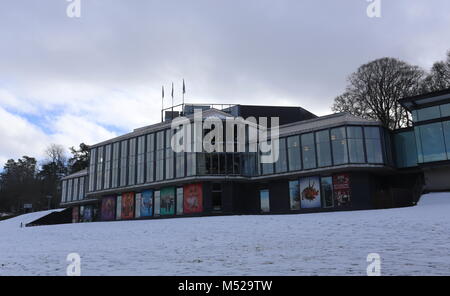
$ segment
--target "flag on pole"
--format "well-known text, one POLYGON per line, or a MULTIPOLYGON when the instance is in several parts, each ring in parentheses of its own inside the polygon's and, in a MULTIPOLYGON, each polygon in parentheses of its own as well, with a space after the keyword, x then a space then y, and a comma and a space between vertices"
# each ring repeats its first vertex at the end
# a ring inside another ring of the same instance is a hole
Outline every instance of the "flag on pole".
POLYGON ((182 89, 184 95, 186 92, 185 81, 183 78, 183 91, 182 89))
POLYGON ((172 87, 171 96, 173 100, 174 97, 174 85, 172 81, 172 87))
POLYGON ((164 86, 162 86, 162 99, 164 99, 164 86))

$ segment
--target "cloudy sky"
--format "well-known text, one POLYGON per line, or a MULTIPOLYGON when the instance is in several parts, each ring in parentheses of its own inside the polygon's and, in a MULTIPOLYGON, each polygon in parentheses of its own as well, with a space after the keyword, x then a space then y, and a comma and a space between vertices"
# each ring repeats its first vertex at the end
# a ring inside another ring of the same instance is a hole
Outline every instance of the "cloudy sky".
POLYGON ((446 51, 450 49, 450 2, 446 0, 381 0, 381 18, 369 18, 366 13, 367 0, 176 0, 132 0, 81 0, 81 18, 69 18, 66 13, 68 0, 1 0, 0 12, 0 166, 9 158, 17 158, 25 154, 40 158, 45 148, 50 142, 75 147, 81 142, 92 144, 159 120, 161 84, 166 86, 166 94, 170 92, 170 83, 175 81, 175 102, 181 101, 181 79, 186 78, 187 90, 186 101, 191 102, 291 105, 299 105, 319 115, 329 114, 334 97, 343 91, 346 85, 346 77, 360 65, 374 59, 387 56, 395 57, 428 69, 434 61, 444 59, 446 51))

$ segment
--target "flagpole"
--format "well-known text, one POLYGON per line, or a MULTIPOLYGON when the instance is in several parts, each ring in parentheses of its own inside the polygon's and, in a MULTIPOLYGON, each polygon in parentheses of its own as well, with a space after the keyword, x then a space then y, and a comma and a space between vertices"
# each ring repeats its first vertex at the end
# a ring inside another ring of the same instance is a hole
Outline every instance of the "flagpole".
POLYGON ((163 112, 164 106, 163 108, 164 93, 164 86, 162 86, 162 99, 161 103, 162 101, 161 108, 161 122, 162 122, 164 121, 163 116, 163 112))

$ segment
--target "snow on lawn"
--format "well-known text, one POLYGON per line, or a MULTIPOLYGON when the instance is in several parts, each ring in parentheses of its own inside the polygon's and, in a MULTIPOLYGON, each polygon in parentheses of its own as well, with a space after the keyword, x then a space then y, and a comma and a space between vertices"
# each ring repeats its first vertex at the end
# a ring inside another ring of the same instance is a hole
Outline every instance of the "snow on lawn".
POLYGON ((157 220, 73 224, 24 228, 10 221, 0 222, 0 275, 65 275, 67 266, 66 256, 74 251, 81 255, 81 275, 366 275, 368 253, 378 253, 381 257, 382 275, 450 275, 450 193, 424 195, 418 206, 406 208, 382 210, 291 215, 237 216, 190 218, 157 220))

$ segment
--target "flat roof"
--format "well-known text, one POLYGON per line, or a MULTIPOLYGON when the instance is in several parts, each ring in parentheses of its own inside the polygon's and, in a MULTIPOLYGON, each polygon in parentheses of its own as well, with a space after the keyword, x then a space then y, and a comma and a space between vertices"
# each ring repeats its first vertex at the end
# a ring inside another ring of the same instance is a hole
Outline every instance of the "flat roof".
POLYGON ((414 96, 403 98, 399 100, 400 104, 408 110, 410 111, 424 107, 430 106, 437 105, 443 102, 450 102, 450 88, 447 89, 426 93, 414 96))

